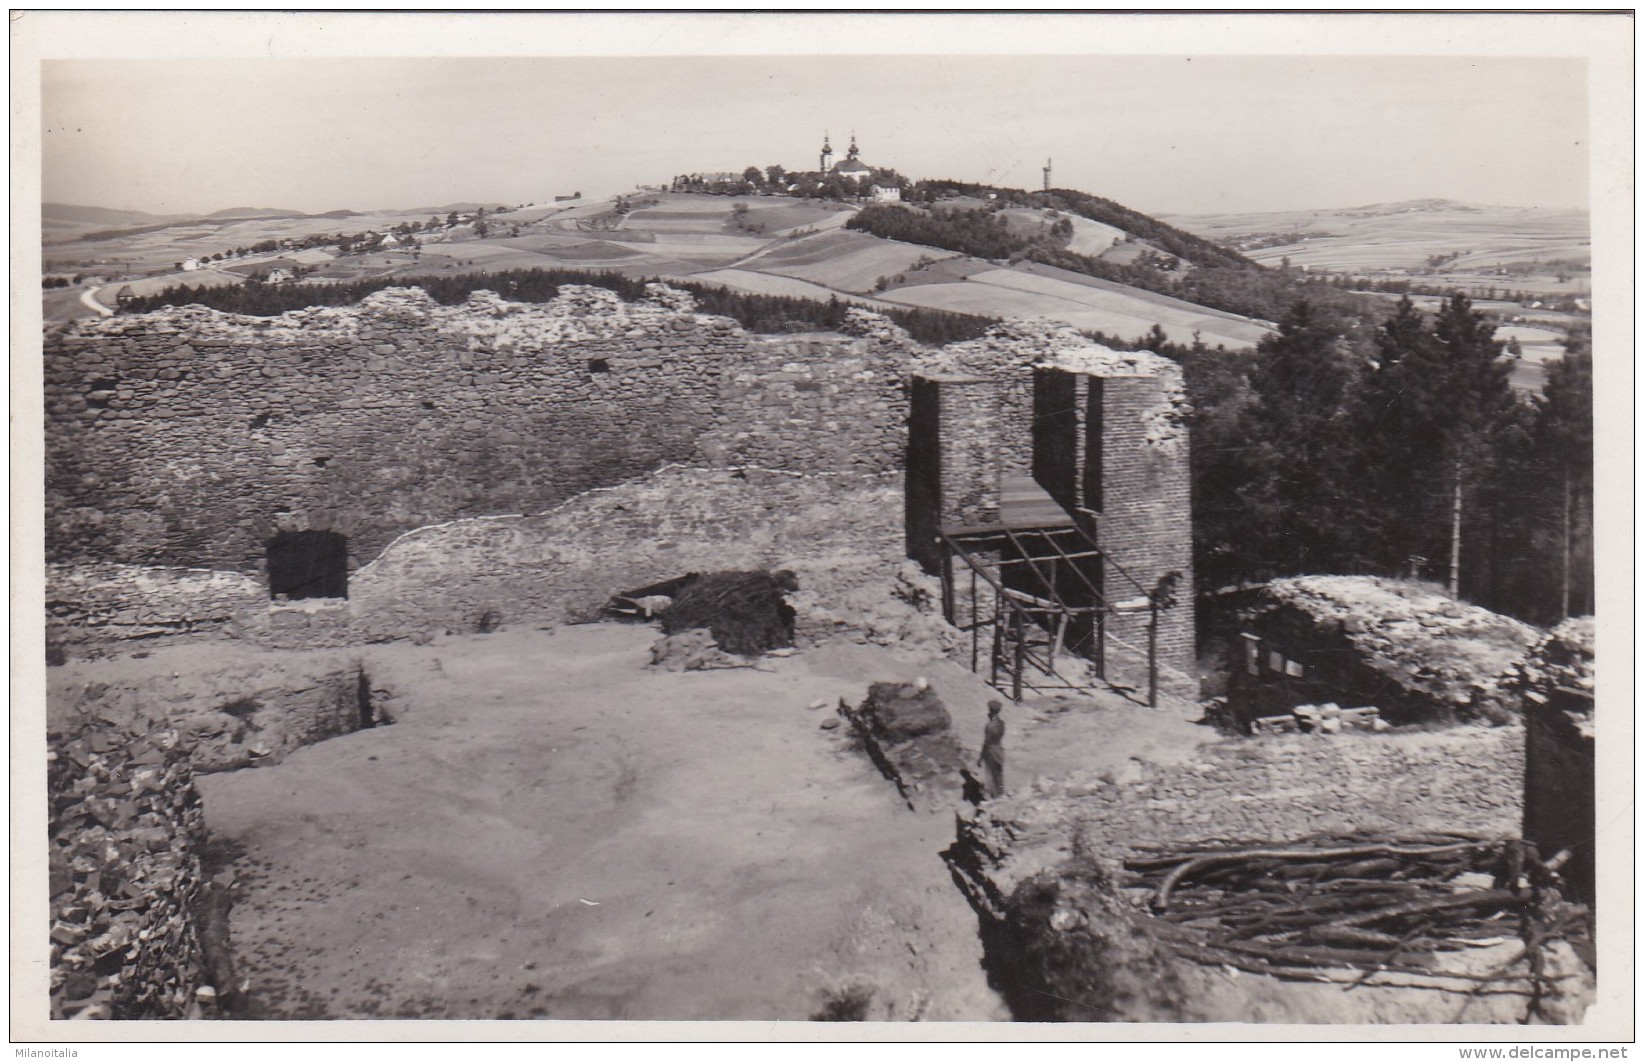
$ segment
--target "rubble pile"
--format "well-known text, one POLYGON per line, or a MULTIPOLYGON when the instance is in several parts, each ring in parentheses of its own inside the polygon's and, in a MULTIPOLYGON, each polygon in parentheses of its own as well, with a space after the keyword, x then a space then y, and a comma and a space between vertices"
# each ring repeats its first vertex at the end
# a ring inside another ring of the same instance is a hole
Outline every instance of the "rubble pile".
POLYGON ((1377 577, 1355 576, 1305 576, 1271 580, 1249 618, 1259 623, 1271 621, 1272 613, 1286 609, 1298 615, 1324 640, 1338 642, 1386 693, 1386 702, 1378 704, 1384 716, 1444 715, 1465 718, 1506 719, 1518 715, 1517 700, 1506 687, 1509 679, 1539 635, 1536 629, 1517 620, 1451 599, 1436 585, 1377 577))
POLYGON ((1296 733, 1335 734, 1347 730, 1359 729, 1380 732, 1391 728, 1380 716, 1380 710, 1374 707, 1344 708, 1334 702, 1321 705, 1298 705, 1287 715, 1256 718, 1252 724, 1252 734, 1296 733))
POLYGON ((51 930, 50 998, 52 1018, 175 1018, 198 1015, 195 1002, 215 995, 201 984, 203 959, 196 915, 206 893, 199 853, 205 839, 203 816, 186 747, 176 732, 155 724, 120 726, 93 715, 81 715, 48 728, 51 930))
POLYGON ((931 655, 958 653, 964 636, 940 615, 940 581, 924 573, 916 563, 893 555, 839 552, 828 556, 789 560, 786 564, 800 576, 801 590, 789 598, 796 611, 796 638, 800 645, 813 645, 839 638, 931 655))
POLYGON ((1116 890, 1108 871, 1093 859, 1075 858, 1024 882, 1011 895, 988 931, 990 965, 1005 976, 996 978, 1016 1020, 1166 1022, 1211 1020, 1195 1003, 1193 987, 1181 962, 1165 951, 1147 920, 1136 916, 1116 890))
POLYGON ((952 731, 952 718, 934 690, 922 680, 915 683, 875 682, 862 703, 854 708, 841 699, 839 712, 862 743, 866 752, 885 777, 893 782, 910 808, 939 806, 945 798, 960 791, 965 756, 952 731))
POLYGON ((908 332, 885 315, 857 306, 846 306, 845 319, 839 330, 845 334, 861 338, 871 339, 883 345, 910 351, 916 349, 917 345, 908 332))
MULTIPOLYGON (((1546 635, 1519 664, 1511 684, 1516 692, 1548 699, 1559 690, 1572 691, 1591 696, 1595 691, 1594 657, 1595 627, 1593 616, 1567 619, 1546 635)), ((1593 721, 1589 703, 1578 724, 1590 730, 1593 721)))
POLYGON ((726 652, 715 643, 713 636, 708 630, 699 628, 664 636, 651 646, 651 665, 671 671, 693 671, 744 668, 754 666, 750 659, 726 652))

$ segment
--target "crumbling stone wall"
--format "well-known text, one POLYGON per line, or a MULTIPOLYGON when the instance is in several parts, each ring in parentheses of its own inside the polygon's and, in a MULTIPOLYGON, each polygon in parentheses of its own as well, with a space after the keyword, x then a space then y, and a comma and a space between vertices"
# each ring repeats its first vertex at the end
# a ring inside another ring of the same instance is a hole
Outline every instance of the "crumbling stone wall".
POLYGON ((234 572, 97 563, 53 566, 47 571, 47 650, 58 654, 82 645, 135 640, 161 639, 178 635, 230 633, 237 615, 267 603, 268 590, 257 579, 234 572))
POLYGON ((348 536, 352 563, 364 564, 398 535, 420 526, 472 516, 537 512, 593 487, 609 485, 669 462, 752 463, 801 471, 884 470, 899 465, 903 417, 897 342, 869 337, 751 339, 732 320, 696 314, 678 292, 653 292, 653 300, 626 305, 605 289, 568 286, 548 305, 514 304, 482 291, 458 307, 441 307, 417 289, 390 289, 351 307, 303 310, 268 319, 237 317, 196 307, 72 324, 46 341, 48 557, 60 561, 104 561, 258 572, 267 539, 279 530, 335 530, 348 536))
POLYGON ((466 515, 539 509, 594 486, 619 480, 665 461, 688 459, 717 410, 716 374, 729 353, 745 345, 733 322, 643 305, 625 306, 603 289, 571 289, 545 308, 506 304, 482 292, 460 308, 441 308, 419 289, 378 292, 354 308, 305 310, 271 319, 238 318, 198 308, 78 324, 48 342, 46 353, 48 557, 55 560, 90 559, 255 571, 275 530, 332 529, 349 535, 351 556, 369 559, 396 535, 417 526, 466 515))
POLYGON ((1377 707, 1391 724, 1474 719, 1502 722, 1519 717, 1519 697, 1507 688, 1519 665, 1538 637, 1535 627, 1449 597, 1437 585, 1377 577, 1351 576, 1305 576, 1271 580, 1244 614, 1245 652, 1230 674, 1228 701, 1233 717, 1244 722, 1260 716, 1288 713, 1295 705, 1337 703, 1342 707, 1377 707))
POLYGON ((1565 621, 1537 645, 1520 667, 1512 686, 1523 698, 1526 740, 1523 834, 1547 860, 1564 851, 1570 853, 1563 873, 1580 901, 1593 905, 1596 897, 1596 818, 1594 672, 1594 625, 1591 616, 1565 621))
POLYGON ((917 344, 886 318, 852 307, 848 313, 846 335, 748 336, 746 346, 721 374, 719 418, 699 443, 705 463, 713 467, 753 466, 794 471, 882 473, 902 468, 907 441, 907 402, 905 372, 917 344))
MULTIPOLYGON (((1161 686, 1189 696, 1196 695, 1190 475, 1185 429, 1173 436, 1165 425, 1180 376, 1172 374, 1093 376, 1090 383, 1092 411, 1100 411, 1099 430, 1091 434, 1093 447, 1099 442, 1099 504, 1086 494, 1085 505, 1099 512, 1096 540, 1105 553, 1104 592, 1113 600, 1132 600, 1149 590, 1168 572, 1179 572, 1174 605, 1158 614, 1157 648, 1161 686)), ((1140 610, 1110 617, 1107 635, 1119 643, 1144 651, 1148 644, 1148 612, 1140 610)))

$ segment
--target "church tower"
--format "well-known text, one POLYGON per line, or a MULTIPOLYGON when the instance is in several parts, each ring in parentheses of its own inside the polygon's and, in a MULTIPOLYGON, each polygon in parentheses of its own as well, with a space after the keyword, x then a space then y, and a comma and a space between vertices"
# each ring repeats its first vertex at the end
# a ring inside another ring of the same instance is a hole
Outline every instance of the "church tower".
MULTIPOLYGON (((821 150, 819 165, 819 171, 824 175, 831 171, 832 165, 833 150, 829 142, 829 138, 826 133, 824 139, 824 144, 821 150)), ((852 149, 854 152, 854 143, 852 149)))
POLYGON ((859 149, 856 142, 854 132, 852 132, 850 142, 847 153, 847 160, 856 160, 859 155, 859 149))

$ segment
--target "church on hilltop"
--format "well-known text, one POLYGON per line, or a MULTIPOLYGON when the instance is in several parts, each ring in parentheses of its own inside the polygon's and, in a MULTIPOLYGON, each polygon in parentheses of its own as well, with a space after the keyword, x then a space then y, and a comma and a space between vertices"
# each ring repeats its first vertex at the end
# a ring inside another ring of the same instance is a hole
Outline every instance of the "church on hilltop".
POLYGON ((902 191, 894 186, 879 186, 863 187, 864 183, 870 181, 874 170, 860 159, 860 151, 853 132, 845 158, 837 163, 834 162, 834 154, 829 137, 825 134, 819 160, 819 172, 825 176, 832 174, 856 183, 859 193, 865 195, 871 194, 875 199, 883 201, 900 201, 902 191))

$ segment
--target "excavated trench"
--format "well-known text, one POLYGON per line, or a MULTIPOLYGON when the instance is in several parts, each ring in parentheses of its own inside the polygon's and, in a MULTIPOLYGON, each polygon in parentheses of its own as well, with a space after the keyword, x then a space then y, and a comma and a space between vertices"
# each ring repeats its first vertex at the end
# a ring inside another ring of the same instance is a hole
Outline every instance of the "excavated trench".
POLYGON ((240 993, 229 931, 237 848, 210 838, 195 782, 204 775, 278 764, 298 748, 391 722, 389 691, 375 686, 361 660, 336 658, 276 662, 260 654, 229 651, 230 665, 204 654, 161 650, 119 660, 92 661, 52 670, 48 703, 52 944, 50 994, 54 1017, 168 1018, 231 1015, 240 993))

